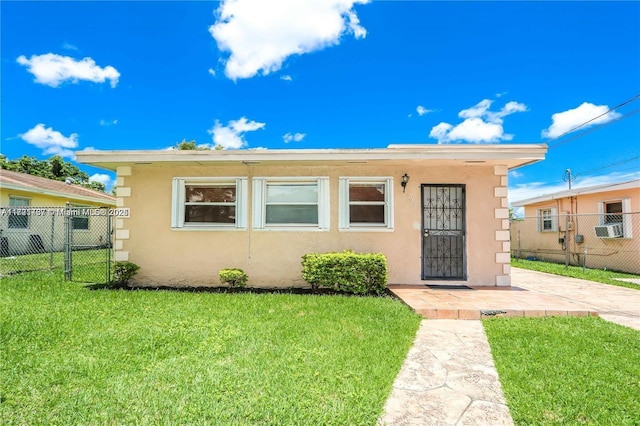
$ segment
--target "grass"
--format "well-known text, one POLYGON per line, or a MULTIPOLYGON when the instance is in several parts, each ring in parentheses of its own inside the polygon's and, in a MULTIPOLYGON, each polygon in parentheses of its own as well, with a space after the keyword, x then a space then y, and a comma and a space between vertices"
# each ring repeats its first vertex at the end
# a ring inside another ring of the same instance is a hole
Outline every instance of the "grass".
POLYGON ((506 398, 516 425, 554 425, 577 424, 618 425, 640 425, 640 331, 607 322, 597 317, 570 317, 528 318, 496 318, 483 321, 506 398))
POLYGON ((523 259, 512 259, 511 265, 520 268, 560 275, 624 287, 640 290, 640 285, 618 280, 615 278, 629 278, 640 279, 640 275, 636 275, 632 274, 607 270, 593 269, 586 268, 584 272, 582 267, 578 266, 569 266, 567 270, 564 264, 559 264, 541 261, 534 261, 523 259))
MULTIPOLYGON (((49 253, 27 254, 0 258, 0 276, 4 276, 18 273, 38 271, 54 271, 60 274, 64 275, 65 260, 65 256, 64 252, 49 253)), ((81 282, 81 281, 102 282, 106 280, 106 268, 107 254, 106 249, 97 249, 95 250, 77 250, 72 252, 72 260, 74 268, 74 280, 81 282), (84 266, 81 268, 76 268, 79 266, 84 266)))
POLYGON ((380 413, 417 330, 420 318, 395 299, 386 298, 276 294, 226 294, 161 291, 90 290, 77 283, 66 283, 47 273, 26 273, 4 278, 0 290, 0 416, 4 425, 23 424, 258 424, 374 425, 380 413))

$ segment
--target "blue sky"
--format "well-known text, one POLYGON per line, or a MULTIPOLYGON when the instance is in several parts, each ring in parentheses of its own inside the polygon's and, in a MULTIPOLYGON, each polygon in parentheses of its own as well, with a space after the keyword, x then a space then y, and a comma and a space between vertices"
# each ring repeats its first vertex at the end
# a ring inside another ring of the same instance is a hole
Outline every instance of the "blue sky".
MULTIPOLYGON (((394 143, 549 143, 548 160, 510 172, 511 201, 568 188, 562 177, 568 167, 575 175, 574 187, 640 178, 640 2, 465 2, 309 0, 240 0, 223 2, 91 2, 1 2, 1 152, 12 160, 25 154, 43 159, 58 153, 73 161, 73 151, 87 149, 165 149, 184 139, 231 149, 378 148, 394 143), (597 118, 574 132, 569 130, 597 118)), ((110 185, 114 174, 80 164, 87 173, 110 185)))

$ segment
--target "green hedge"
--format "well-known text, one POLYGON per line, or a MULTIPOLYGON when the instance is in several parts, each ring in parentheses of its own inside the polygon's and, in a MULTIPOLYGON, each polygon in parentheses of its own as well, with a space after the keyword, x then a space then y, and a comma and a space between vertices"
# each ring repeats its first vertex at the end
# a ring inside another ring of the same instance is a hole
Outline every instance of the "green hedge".
POLYGON ((388 274, 385 255, 377 253, 356 253, 348 250, 341 252, 319 253, 309 253, 302 256, 302 277, 315 289, 322 287, 330 288, 339 291, 357 294, 382 294, 386 287, 388 274))

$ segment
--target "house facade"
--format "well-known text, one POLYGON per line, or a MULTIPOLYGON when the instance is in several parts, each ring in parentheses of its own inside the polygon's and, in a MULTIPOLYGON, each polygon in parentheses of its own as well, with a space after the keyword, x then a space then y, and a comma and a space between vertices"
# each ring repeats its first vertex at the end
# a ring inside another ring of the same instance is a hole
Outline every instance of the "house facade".
POLYGON ((633 273, 640 273, 640 179, 562 191, 512 203, 513 207, 523 207, 525 219, 512 222, 511 230, 512 250, 515 256, 524 258, 528 257, 573 265, 582 265, 592 268, 605 269, 633 273))
POLYGON ((0 169, 0 257, 10 256, 41 252, 62 251, 65 243, 64 224, 66 206, 80 209, 72 211, 80 213, 70 218, 73 242, 79 246, 98 246, 108 244, 104 225, 105 221, 103 217, 83 213, 83 208, 115 207, 116 197, 77 185, 17 172, 0 169))
POLYGON ((542 160, 546 152, 546 145, 392 145, 385 149, 349 150, 87 151, 77 152, 77 161, 117 171, 117 207, 129 208, 129 217, 115 220, 115 259, 132 261, 141 267, 134 283, 141 286, 218 286, 218 271, 225 268, 243 268, 248 275, 250 285, 268 287, 308 286, 301 278, 301 258, 305 253, 350 250, 383 253, 387 258, 390 284, 459 283, 481 286, 510 286, 509 218, 507 200, 507 173, 509 169, 542 160))

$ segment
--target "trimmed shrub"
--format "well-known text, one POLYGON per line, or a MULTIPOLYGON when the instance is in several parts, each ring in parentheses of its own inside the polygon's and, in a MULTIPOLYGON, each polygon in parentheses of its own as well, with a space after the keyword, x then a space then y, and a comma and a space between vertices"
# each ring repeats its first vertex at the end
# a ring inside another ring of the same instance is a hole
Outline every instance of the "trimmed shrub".
POLYGON ((319 253, 309 253, 302 256, 302 278, 309 283, 313 289, 325 287, 339 291, 357 294, 382 294, 386 287, 388 275, 385 255, 377 253, 356 253, 349 250, 341 252, 319 253))
POLYGON ((116 261, 113 265, 113 280, 116 285, 121 286, 127 286, 129 281, 137 272, 140 268, 138 265, 131 262, 125 261, 116 261))
POLYGON ((235 268, 230 269, 224 269, 219 272, 219 276, 222 283, 226 283, 232 287, 236 287, 240 288, 245 287, 248 281, 248 277, 246 273, 241 269, 235 268))

